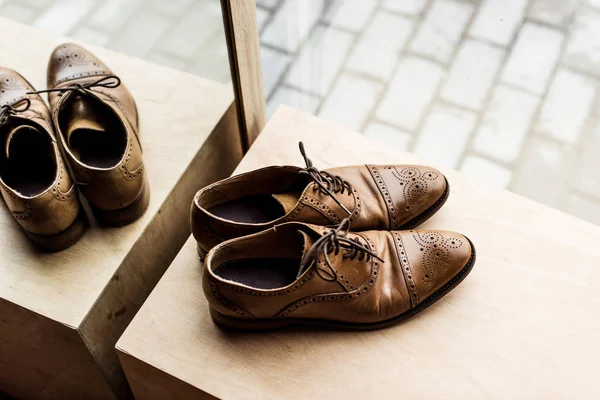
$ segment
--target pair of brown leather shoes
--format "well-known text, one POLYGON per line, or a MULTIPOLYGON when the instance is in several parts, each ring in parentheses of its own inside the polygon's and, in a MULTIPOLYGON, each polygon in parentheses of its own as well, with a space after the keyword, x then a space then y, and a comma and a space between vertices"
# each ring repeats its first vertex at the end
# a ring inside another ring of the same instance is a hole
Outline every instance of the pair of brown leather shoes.
POLYGON ((138 117, 135 103, 129 91, 104 63, 87 50, 77 45, 68 43, 57 47, 51 54, 47 71, 47 90, 36 91, 26 79, 14 70, 0 66, 0 191, 10 211, 32 241, 44 250, 57 251, 72 245, 84 234, 87 221, 79 200, 75 182, 99 221, 109 225, 123 225, 138 219, 147 208, 149 198, 138 134, 138 117), (48 93, 49 109, 39 93, 48 93))
POLYGON ((196 194, 191 211, 192 228, 201 258, 205 257, 203 287, 213 320, 221 326, 246 330, 279 328, 294 324, 315 324, 360 329, 380 328, 407 318, 426 308, 459 284, 472 269, 475 259, 474 245, 461 234, 446 231, 410 230, 428 219, 444 204, 449 194, 449 184, 441 172, 425 166, 401 165, 376 166, 372 165, 343 167, 320 171, 312 165, 300 144, 307 167, 274 166, 235 176, 208 186, 196 194))

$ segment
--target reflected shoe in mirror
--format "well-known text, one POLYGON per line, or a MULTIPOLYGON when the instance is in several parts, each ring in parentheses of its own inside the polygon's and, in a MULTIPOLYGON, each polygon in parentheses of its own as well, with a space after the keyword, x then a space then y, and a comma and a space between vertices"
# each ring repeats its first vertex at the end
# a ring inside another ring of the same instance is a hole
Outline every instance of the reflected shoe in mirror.
POLYGON ((69 43, 58 46, 51 55, 47 73, 48 90, 39 92, 47 92, 53 119, 59 140, 76 181, 82 193, 90 204, 98 221, 110 225, 125 225, 140 218, 148 207, 149 191, 143 163, 141 146, 139 140, 138 114, 133 97, 118 77, 101 61, 90 52, 78 45, 69 43))
POLYGON ((59 251, 71 246, 84 234, 87 221, 80 205, 77 190, 63 162, 52 127, 52 121, 48 110, 40 95, 27 93, 35 90, 21 75, 10 69, 0 67, 0 191, 9 210, 34 244, 45 251, 59 251))
POLYGON ((206 257, 203 272, 203 289, 208 301, 212 318, 219 325, 226 328, 246 330, 263 330, 283 328, 295 324, 320 325, 353 329, 376 329, 396 323, 420 312, 449 292, 467 276, 475 263, 475 251, 471 241, 457 233, 442 231, 370 231, 354 233, 348 231, 348 219, 335 229, 300 223, 286 223, 265 231, 225 242, 213 248, 206 257))
POLYGON ((192 231, 198 243, 200 253, 205 253, 221 241, 258 232, 284 222, 296 221, 325 226, 335 226, 349 216, 352 231, 373 230, 395 230, 410 229, 419 225, 432 216, 445 202, 449 195, 449 184, 442 173, 430 167, 413 165, 367 165, 338 167, 321 171, 314 167, 300 142, 300 149, 306 164, 306 168, 290 166, 273 166, 238 175, 213 184, 199 191, 195 196, 191 211, 192 231))

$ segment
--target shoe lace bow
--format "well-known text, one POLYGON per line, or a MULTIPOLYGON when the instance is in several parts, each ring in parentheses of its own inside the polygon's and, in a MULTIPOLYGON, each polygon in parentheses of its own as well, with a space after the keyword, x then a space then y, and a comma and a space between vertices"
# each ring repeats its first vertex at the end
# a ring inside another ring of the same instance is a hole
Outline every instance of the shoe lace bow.
POLYGON ((325 266, 327 267, 329 276, 324 274, 326 273, 316 266, 316 272, 322 279, 332 282, 337 280, 337 274, 329 258, 330 254, 338 255, 342 250, 344 253, 342 259, 353 259, 357 257, 359 261, 365 260, 369 261, 372 256, 382 262, 384 262, 375 252, 366 247, 357 237, 352 239, 347 236, 349 231, 350 223, 349 219, 345 218, 337 227, 324 234, 314 242, 312 246, 302 259, 300 268, 297 277, 298 279, 305 270, 309 268, 322 255, 325 262, 325 266))
POLYGON ((347 190, 348 194, 351 194, 353 190, 351 184, 339 176, 329 173, 325 171, 321 171, 314 167, 312 161, 307 156, 303 143, 299 142, 300 151, 306 164, 306 168, 299 171, 299 173, 309 176, 316 186, 312 187, 314 191, 319 191, 330 196, 348 215, 353 214, 336 198, 335 193, 339 193, 343 194, 347 190))
POLYGON ((18 113, 22 113, 26 111, 30 108, 31 103, 30 99, 26 98, 21 98, 11 103, 0 106, 0 125, 4 124, 8 119, 10 117, 18 113))
POLYGON ((26 94, 36 94, 58 92, 60 96, 66 92, 78 92, 84 95, 91 93, 93 88, 99 87, 110 88, 115 88, 120 86, 121 82, 120 78, 114 75, 106 75, 95 81, 87 83, 78 83, 71 85, 59 88, 49 89, 29 92, 26 94))

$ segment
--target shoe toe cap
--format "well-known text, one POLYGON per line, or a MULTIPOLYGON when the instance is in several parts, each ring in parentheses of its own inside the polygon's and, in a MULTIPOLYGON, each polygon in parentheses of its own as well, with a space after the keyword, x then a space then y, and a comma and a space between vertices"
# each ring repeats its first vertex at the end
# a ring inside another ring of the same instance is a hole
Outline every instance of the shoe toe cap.
POLYGON ((463 278, 474 263, 475 250, 469 239, 459 233, 444 231, 421 230, 403 232, 402 237, 405 244, 410 266, 411 279, 417 290, 419 302, 433 295, 454 279, 463 278))
POLYGON ((20 75, 14 70, 4 67, 0 67, 0 105, 2 105, 11 103, 17 99, 25 96, 27 92, 34 90, 32 86, 20 75))
POLYGON ((64 43, 55 48, 50 57, 48 65, 47 82, 49 89, 64 81, 89 76, 102 75, 111 74, 110 69, 100 60, 88 50, 74 43, 64 43))
POLYGON ((439 171, 431 167, 412 165, 400 165, 387 167, 381 173, 394 206, 390 211, 391 229, 406 229, 417 226, 429 217, 441 206, 448 196, 449 187, 445 176, 439 171))

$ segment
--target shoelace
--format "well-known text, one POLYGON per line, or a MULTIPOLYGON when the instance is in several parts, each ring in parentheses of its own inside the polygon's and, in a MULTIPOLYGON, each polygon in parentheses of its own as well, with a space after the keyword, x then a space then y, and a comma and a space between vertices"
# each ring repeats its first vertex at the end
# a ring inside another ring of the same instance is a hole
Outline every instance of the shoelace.
POLYGON ((359 261, 365 260, 369 261, 371 256, 382 262, 384 262, 379 256, 362 244, 358 238, 352 239, 346 237, 349 231, 350 223, 349 219, 345 218, 337 228, 331 230, 319 238, 308 251, 302 260, 297 279, 301 276, 303 272, 311 266, 318 258, 322 254, 331 277, 325 276, 320 268, 315 267, 318 275, 323 279, 330 282, 336 281, 338 277, 329 259, 329 254, 333 253, 337 255, 344 250, 343 259, 353 259, 357 257, 359 261))
POLYGON ((21 98, 9 104, 2 105, 0 108, 0 125, 4 124, 8 119, 10 117, 18 113, 26 112, 30 107, 31 103, 30 99, 26 98, 21 98), (23 107, 19 108, 22 103, 23 107))
POLYGON ((91 93, 93 87, 116 88, 121 84, 121 79, 114 75, 108 75, 102 77, 96 81, 83 84, 79 83, 64 87, 60 88, 49 89, 29 92, 26 94, 38 94, 45 93, 58 92, 62 94, 69 91, 75 91, 80 93, 84 95, 91 93))
POLYGON ((313 165, 311 160, 307 157, 303 143, 299 142, 300 151, 306 164, 307 167, 298 172, 309 176, 317 186, 313 188, 316 192, 318 190, 321 192, 330 196, 348 215, 353 214, 336 198, 335 193, 339 193, 344 194, 346 189, 350 195, 352 192, 352 187, 350 183, 338 176, 329 173, 325 171, 320 171, 315 167, 313 165))

